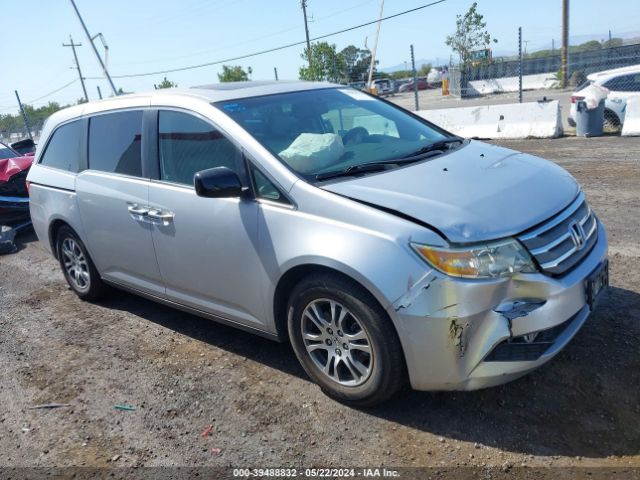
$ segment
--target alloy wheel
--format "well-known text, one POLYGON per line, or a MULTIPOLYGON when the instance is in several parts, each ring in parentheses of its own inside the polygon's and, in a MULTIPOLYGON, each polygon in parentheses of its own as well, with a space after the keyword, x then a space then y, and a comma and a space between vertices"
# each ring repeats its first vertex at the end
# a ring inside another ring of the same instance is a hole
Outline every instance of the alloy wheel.
POLYGON ((301 329, 304 345, 308 354, 318 369, 330 379, 344 386, 358 386, 365 382, 371 374, 374 360, 372 344, 369 336, 358 318, 343 305, 333 300, 327 299, 317 299, 308 304, 303 312, 301 320, 301 329))
POLYGON ((83 292, 89 289, 90 285, 90 279, 89 268, 86 257, 78 244, 73 238, 68 237, 63 240, 61 248, 62 262, 69 279, 77 290, 83 292))

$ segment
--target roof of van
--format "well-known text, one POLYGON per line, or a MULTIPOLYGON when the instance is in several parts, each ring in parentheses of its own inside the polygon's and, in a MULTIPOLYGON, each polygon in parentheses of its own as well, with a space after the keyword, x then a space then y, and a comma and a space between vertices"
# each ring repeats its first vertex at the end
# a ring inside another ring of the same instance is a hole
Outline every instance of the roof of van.
POLYGON ((109 110, 113 104, 139 103, 167 95, 175 95, 201 99, 209 103, 283 93, 341 87, 346 88, 352 87, 325 82, 287 81, 246 81, 242 82, 230 82, 206 85, 190 88, 170 88, 130 94, 126 94, 72 106, 61 110, 48 117, 52 124, 57 124, 86 114, 109 110))

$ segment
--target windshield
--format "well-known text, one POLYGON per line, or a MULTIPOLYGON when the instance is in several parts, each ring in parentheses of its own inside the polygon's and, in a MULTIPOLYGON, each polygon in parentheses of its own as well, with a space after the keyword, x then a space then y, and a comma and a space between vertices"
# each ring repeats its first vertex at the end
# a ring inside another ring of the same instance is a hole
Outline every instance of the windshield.
POLYGON ((11 149, 5 146, 1 145, 0 146, 0 159, 12 158, 21 156, 11 149))
POLYGON ((362 92, 348 88, 296 92, 249 98, 218 103, 214 104, 242 126, 265 147, 293 170, 308 179, 315 179, 320 174, 348 169, 357 165, 375 162, 384 162, 409 156, 434 143, 450 137, 398 108, 362 92))

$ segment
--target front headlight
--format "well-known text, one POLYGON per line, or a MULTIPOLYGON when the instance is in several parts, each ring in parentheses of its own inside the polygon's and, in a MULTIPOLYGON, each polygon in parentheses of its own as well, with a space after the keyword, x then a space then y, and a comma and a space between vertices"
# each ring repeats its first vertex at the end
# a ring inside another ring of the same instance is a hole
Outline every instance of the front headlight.
POLYGON ((492 278, 508 276, 521 272, 526 273, 536 272, 537 270, 528 253, 516 240, 512 239, 493 243, 480 244, 459 248, 446 248, 429 246, 413 243, 411 244, 415 251, 434 268, 448 275, 466 278, 492 278))

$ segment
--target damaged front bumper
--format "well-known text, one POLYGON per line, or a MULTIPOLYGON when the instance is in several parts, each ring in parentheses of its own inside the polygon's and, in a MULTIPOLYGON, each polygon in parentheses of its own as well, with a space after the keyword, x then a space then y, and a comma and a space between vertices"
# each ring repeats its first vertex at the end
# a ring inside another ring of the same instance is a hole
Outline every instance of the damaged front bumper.
POLYGON ((531 274, 520 274, 514 277, 491 280, 468 280, 451 278, 434 271, 427 274, 388 310, 397 328, 404 351, 411 384, 416 390, 472 390, 501 384, 519 377, 547 362, 567 344, 584 323, 591 312, 587 297, 586 279, 600 265, 607 261, 607 241, 605 229, 599 224, 597 244, 576 268, 560 278, 554 278, 541 273, 531 274))

